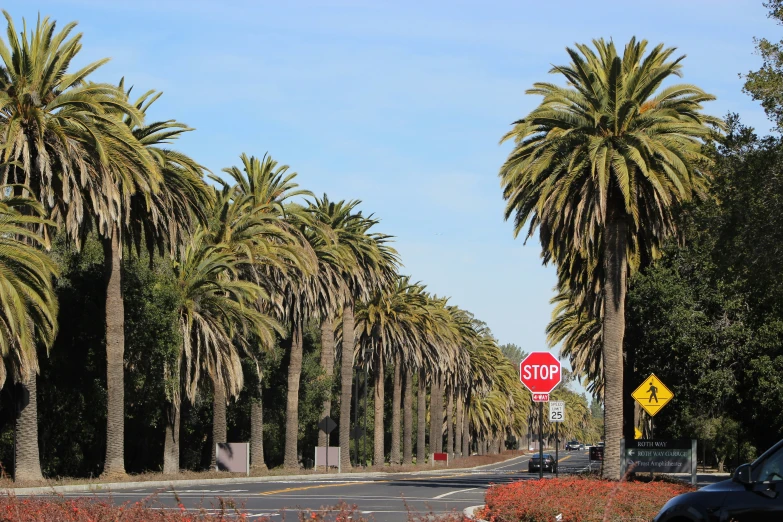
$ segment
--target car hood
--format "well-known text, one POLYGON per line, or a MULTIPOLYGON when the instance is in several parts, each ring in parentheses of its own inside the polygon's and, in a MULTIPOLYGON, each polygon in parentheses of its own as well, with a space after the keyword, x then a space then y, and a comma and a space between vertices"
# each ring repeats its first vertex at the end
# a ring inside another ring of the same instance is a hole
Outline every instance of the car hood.
POLYGON ((696 491, 680 495, 671 499, 664 505, 655 521, 662 520, 662 515, 667 515, 665 519, 675 515, 688 515, 695 520, 707 520, 707 514, 713 512, 721 507, 724 501, 725 495, 730 492, 743 490, 744 486, 730 479, 706 486, 696 491))

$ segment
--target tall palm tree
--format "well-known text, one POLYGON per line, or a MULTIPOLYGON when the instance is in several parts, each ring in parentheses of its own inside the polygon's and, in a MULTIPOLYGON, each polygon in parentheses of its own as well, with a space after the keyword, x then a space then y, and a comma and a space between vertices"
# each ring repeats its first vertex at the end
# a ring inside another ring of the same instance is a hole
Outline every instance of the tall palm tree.
MULTIPOLYGON (((354 308, 357 300, 366 300, 374 292, 383 288, 395 279, 399 260, 397 252, 390 246, 391 236, 371 231, 380 222, 371 215, 365 216, 355 210, 361 202, 357 200, 347 202, 330 203, 325 196, 322 200, 316 200, 315 206, 321 209, 316 214, 319 220, 326 222, 333 231, 338 244, 342 249, 343 262, 339 272, 342 284, 340 306, 342 310, 342 323, 337 329, 340 333, 340 368, 341 384, 339 438, 342 468, 350 470, 350 424, 355 345, 355 317, 354 308)), ((324 413, 328 410, 325 404, 324 413)))
POLYGON ((602 345, 605 383, 606 453, 603 472, 607 478, 619 479, 620 469, 619 441, 622 433, 623 395, 622 355, 625 324, 624 313, 629 263, 656 248, 665 238, 677 232, 673 206, 700 193, 705 186, 709 161, 701 151, 703 142, 711 138, 712 126, 720 126, 720 121, 702 113, 702 103, 715 98, 693 85, 660 86, 671 76, 680 76, 682 57, 671 59, 675 49, 659 45, 647 52, 647 42, 631 39, 620 56, 612 41, 594 40, 595 51, 585 44, 567 50, 572 64, 554 67, 550 72, 563 75, 569 84, 563 87, 548 83, 536 83, 528 93, 544 96, 543 102, 519 122, 502 140, 514 139, 516 146, 499 172, 506 202, 506 217, 514 216, 516 236, 529 220, 528 238, 537 228, 545 256, 559 264, 568 258, 568 251, 578 251, 587 259, 596 259, 603 273, 602 345))
MULTIPOLYGON (((331 383, 334 375, 335 351, 335 319, 340 306, 345 284, 342 274, 353 273, 356 260, 347 242, 356 240, 355 232, 361 224, 362 218, 361 214, 353 214, 354 208, 358 205, 358 201, 344 202, 346 201, 332 202, 325 196, 309 201, 309 209, 315 220, 329 231, 328 237, 332 240, 332 255, 323 258, 330 264, 327 270, 319 271, 322 276, 338 275, 336 280, 318 286, 329 294, 321 294, 318 299, 321 324, 321 366, 327 381, 331 383), (333 291, 337 295, 330 295, 333 291)), ((321 419, 331 416, 331 386, 324 400, 321 413, 321 419)), ((319 431, 318 446, 328 446, 329 437, 325 432, 319 431)), ((322 233, 319 238, 323 239, 328 236, 322 233)))
MULTIPOLYGON (((421 341, 421 334, 420 322, 424 316, 426 301, 416 284, 410 284, 410 277, 398 277, 397 281, 382 291, 376 292, 368 301, 356 309, 356 330, 359 334, 361 346, 372 346, 371 361, 364 361, 372 365, 375 391, 374 398, 375 415, 374 420, 374 465, 381 466, 385 463, 384 432, 385 366, 389 360, 394 360, 396 354, 406 346, 417 346, 421 341)), ((399 439, 399 425, 395 431, 399 439)), ((395 417, 399 423, 399 412, 395 417)), ((364 357, 363 351, 359 354, 364 357)))
MULTIPOLYGON (((222 215, 223 225, 215 236, 234 245, 233 249, 253 262, 243 267, 244 275, 263 287, 271 295, 282 295, 284 286, 289 280, 307 276, 317 270, 317 259, 314 251, 300 231, 287 218, 288 212, 301 213, 302 209, 289 203, 292 197, 310 195, 307 191, 299 190, 293 180, 297 173, 288 173, 288 165, 279 165, 269 154, 259 158, 242 154, 240 158, 242 166, 224 169, 234 183, 229 198, 235 201, 222 215)), ((251 467, 261 470, 266 468, 263 458, 263 419, 261 374, 251 402, 251 467)), ((275 313, 280 319, 286 320, 279 302, 275 305, 262 307, 262 312, 275 313)))
MULTIPOLYGON (((240 278, 243 261, 227 244, 212 244, 206 231, 198 230, 187 245, 180 262, 175 263, 175 273, 180 294, 179 325, 183 341, 176 370, 184 367, 186 395, 193 401, 203 372, 212 383, 214 399, 213 439, 215 443, 226 441, 225 409, 227 397, 237 396, 242 389, 243 377, 239 350, 248 351, 248 342, 252 337, 268 348, 274 345, 274 334, 283 330, 274 319, 258 310, 256 302, 267 298, 260 286, 240 278)), ((178 431, 179 419, 180 384, 177 370, 171 373, 175 379, 172 393, 176 417, 172 428, 178 431)), ((167 436, 166 456, 170 459, 169 466, 178 468, 178 444, 170 444, 167 436)))
POLYGON ((39 370, 36 346, 38 342, 48 350, 53 344, 57 328, 57 302, 52 281, 57 274, 56 265, 43 250, 49 248, 48 242, 33 229, 48 224, 43 220, 44 208, 33 200, 10 196, 13 187, 0 187, 0 316, 0 389, 4 386, 9 373, 25 400, 20 405, 21 397, 15 397, 20 411, 16 418, 14 480, 19 481, 42 480, 38 446, 37 391, 36 376, 39 370))
POLYGON ((56 34, 54 21, 39 18, 32 32, 25 26, 21 34, 16 31, 11 16, 4 12, 8 25, 8 45, 0 41, 0 116, 1 140, 5 145, 2 159, 14 161, 2 171, 2 183, 23 183, 48 210, 53 220, 63 225, 64 232, 79 245, 89 230, 97 230, 103 241, 106 271, 107 417, 107 442, 105 475, 124 474, 123 450, 124 414, 124 314, 121 291, 121 236, 131 225, 128 215, 133 195, 144 194, 146 198, 159 191, 162 179, 158 166, 123 121, 124 117, 139 125, 143 115, 127 102, 126 94, 113 85, 89 83, 86 78, 108 60, 94 62, 72 73, 67 70, 81 48, 81 33, 68 39, 76 24, 68 24, 56 34))
MULTIPOLYGON (((176 256, 184 249, 198 223, 206 223, 209 210, 214 204, 214 190, 208 187, 203 179, 204 168, 188 156, 166 147, 184 133, 193 130, 184 124, 171 120, 139 124, 135 120, 126 117, 125 122, 135 138, 151 156, 158 167, 162 177, 159 191, 151 194, 136 192, 130 198, 127 213, 130 225, 124 228, 124 239, 127 244, 135 246, 137 251, 144 246, 150 254, 156 250, 162 255, 176 256)), ((175 473, 179 472, 179 390, 171 388, 168 394, 173 395, 166 408, 166 437, 164 445, 164 473, 175 473)), ((150 90, 139 97, 132 105, 144 116, 150 107, 163 94, 150 90)), ((124 80, 120 80, 119 88, 129 100, 132 89, 124 90, 124 80)), ((168 368, 167 373, 178 379, 179 368, 168 368)))

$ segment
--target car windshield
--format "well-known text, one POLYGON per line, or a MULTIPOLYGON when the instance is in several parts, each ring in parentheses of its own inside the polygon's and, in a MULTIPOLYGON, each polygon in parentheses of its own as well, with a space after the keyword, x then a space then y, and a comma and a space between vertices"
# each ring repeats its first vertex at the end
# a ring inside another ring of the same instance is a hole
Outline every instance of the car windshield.
POLYGON ((777 451, 764 460, 762 464, 754 472, 754 479, 758 481, 769 482, 776 482, 783 481, 783 445, 777 451))

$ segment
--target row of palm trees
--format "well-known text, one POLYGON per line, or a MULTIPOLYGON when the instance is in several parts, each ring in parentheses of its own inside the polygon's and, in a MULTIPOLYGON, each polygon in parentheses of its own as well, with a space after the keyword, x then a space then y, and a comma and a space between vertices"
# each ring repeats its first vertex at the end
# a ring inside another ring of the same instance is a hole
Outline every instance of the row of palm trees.
MULTIPOLYGON (((388 236, 375 231, 378 220, 357 210, 359 201, 331 201, 299 188, 292 172, 269 157, 241 156, 241 166, 224 169, 225 179, 210 173, 192 159, 169 146, 191 128, 174 120, 147 122, 144 116, 161 95, 151 90, 134 99, 130 87, 90 82, 90 75, 107 61, 102 59, 73 72, 70 66, 82 47, 73 22, 59 31, 47 17, 19 33, 7 12, 8 42, 0 41, 0 148, 2 152, 0 218, 0 315, 3 384, 8 373, 22 392, 16 428, 16 480, 42 479, 38 450, 36 399, 37 347, 50 348, 56 336, 57 301, 52 281, 58 274, 46 251, 55 233, 79 248, 89 236, 101 239, 106 273, 107 440, 104 476, 124 475, 124 306, 122 292, 122 257, 146 250, 155 262, 170 263, 177 283, 180 348, 160 377, 166 381, 166 418, 163 472, 178 473, 182 399, 193 401, 200 390, 213 392, 213 442, 226 441, 226 404, 244 388, 242 360, 256 361, 282 337, 290 338, 284 466, 298 468, 299 394, 305 324, 317 320, 321 327, 321 361, 324 374, 331 379, 337 359, 340 363, 339 434, 343 468, 350 467, 350 424, 353 370, 359 364, 373 371, 375 406, 375 464, 385 462, 383 418, 385 368, 393 366, 393 389, 391 463, 412 463, 412 385, 418 383, 417 463, 425 462, 426 398, 429 386, 430 451, 445 451, 463 455, 474 439, 482 452, 526 431, 530 402, 511 363, 503 356, 489 330, 473 316, 398 274, 399 260, 388 236)), ((254 467, 263 468, 263 415, 259 389, 251 410, 251 458, 254 467)), ((322 406, 323 417, 331 414, 333 405, 328 398, 322 406)))

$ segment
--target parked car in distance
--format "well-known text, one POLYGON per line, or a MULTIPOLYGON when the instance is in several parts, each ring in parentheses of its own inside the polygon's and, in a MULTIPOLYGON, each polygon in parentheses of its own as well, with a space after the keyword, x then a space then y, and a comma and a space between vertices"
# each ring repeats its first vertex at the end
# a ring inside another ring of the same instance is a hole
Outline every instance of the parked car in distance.
POLYGON ((719 521, 754 522, 769 522, 783 520, 783 440, 781 440, 752 463, 738 466, 731 479, 712 484, 696 491, 677 496, 667 502, 656 517, 653 522, 704 522, 719 521))
POLYGON ((568 450, 576 450, 580 449, 580 445, 582 445, 577 441, 570 441, 566 444, 565 449, 568 450))
POLYGON ((550 454, 545 453, 543 456, 543 464, 542 466, 540 458, 537 454, 532 457, 531 458, 528 464, 528 472, 539 471, 542 467, 544 472, 548 471, 551 472, 557 472, 557 464, 553 456, 550 454))

